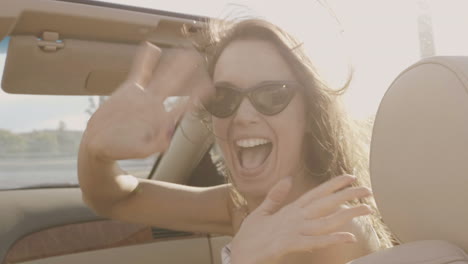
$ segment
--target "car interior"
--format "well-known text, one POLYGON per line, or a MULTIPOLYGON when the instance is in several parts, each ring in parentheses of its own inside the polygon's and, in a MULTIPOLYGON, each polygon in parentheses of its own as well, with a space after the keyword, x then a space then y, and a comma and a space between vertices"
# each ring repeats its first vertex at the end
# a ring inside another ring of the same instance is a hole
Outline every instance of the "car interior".
MULTIPOLYGON (((401 71, 387 90, 379 106, 372 133, 370 167, 372 187, 377 204, 384 221, 398 240, 400 245, 351 261, 351 264, 389 263, 439 264, 448 263, 455 264, 468 263, 468 233, 466 229, 468 214, 466 209, 468 178, 468 57, 458 56, 427 57, 401 71)), ((108 96, 125 78, 136 50, 140 42, 147 40, 164 49, 169 49, 189 44, 182 34, 182 27, 195 32, 203 27, 206 17, 93 1, 69 0, 4 0, 0 5, 0 38, 10 37, 1 87, 4 91, 11 94, 108 96)), ((54 186, 46 188, 24 188, 0 190, 0 263, 172 263, 221 263, 220 254, 221 248, 230 241, 230 237, 213 234, 191 233, 115 221, 95 215, 84 203, 78 186, 54 186)), ((212 158, 213 139, 209 130, 192 113, 187 113, 179 124, 168 151, 158 156, 149 173, 151 179, 195 186, 211 186, 224 183, 225 179, 218 172, 212 158)))
POLYGON ((374 125, 371 144, 370 167, 372 186, 377 205, 386 224, 401 243, 401 245, 352 261, 353 264, 376 263, 468 263, 468 237, 464 227, 468 220, 465 204, 468 198, 466 190, 467 183, 468 127, 468 57, 459 56, 447 57, 440 56, 424 59, 404 70, 394 81, 387 91, 380 105, 374 125))
MULTIPOLYGON (((183 45, 184 40, 180 30, 183 25, 189 25, 197 30, 196 22, 203 18, 148 10, 125 10, 120 8, 81 4, 70 1, 11 1, 6 5, 2 3, 0 23, 2 37, 10 36, 7 60, 4 71, 2 87, 6 92, 22 94, 101 95, 109 94, 125 77, 136 49, 141 41, 148 39, 160 47, 167 48, 183 45), (44 27, 50 31, 43 32, 44 27)), ((194 234, 137 225, 104 219, 95 215, 82 201, 80 190, 77 186, 73 188, 55 188, 0 191, 0 203, 3 210, 0 225, 0 263, 79 263, 85 262, 93 263, 187 263, 220 263, 219 251, 230 239, 213 234, 194 234)), ((186 117, 180 124, 170 148, 157 162, 157 168, 151 178, 197 186, 209 186, 223 183, 224 179, 218 174, 207 152, 212 144, 208 129, 193 117, 186 117)))

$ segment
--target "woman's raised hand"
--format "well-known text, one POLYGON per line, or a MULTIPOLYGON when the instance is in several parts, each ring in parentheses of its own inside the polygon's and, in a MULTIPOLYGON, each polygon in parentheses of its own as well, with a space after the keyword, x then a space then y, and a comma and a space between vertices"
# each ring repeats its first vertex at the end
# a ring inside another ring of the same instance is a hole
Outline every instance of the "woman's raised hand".
POLYGON ((89 152, 103 160, 116 160, 142 158, 149 156, 154 153, 165 151, 169 145, 177 121, 186 110, 190 102, 180 105, 168 113, 165 109, 163 103, 168 96, 181 95, 201 96, 210 92, 211 80, 203 64, 203 57, 193 49, 173 49, 162 52, 159 48, 145 41, 137 52, 128 78, 94 114, 90 120, 83 139, 89 152))
POLYGON ((292 252, 311 251, 337 244, 356 242, 356 237, 351 233, 337 231, 356 217, 371 214, 371 209, 366 205, 360 205, 353 207, 344 206, 345 202, 371 195, 370 189, 363 187, 347 187, 355 180, 355 176, 343 175, 332 179, 309 191, 290 204, 283 205, 292 184, 290 178, 280 180, 270 191, 262 204, 251 213, 243 222, 238 232, 231 242, 232 262, 245 264, 254 263, 277 263, 282 256, 292 252))

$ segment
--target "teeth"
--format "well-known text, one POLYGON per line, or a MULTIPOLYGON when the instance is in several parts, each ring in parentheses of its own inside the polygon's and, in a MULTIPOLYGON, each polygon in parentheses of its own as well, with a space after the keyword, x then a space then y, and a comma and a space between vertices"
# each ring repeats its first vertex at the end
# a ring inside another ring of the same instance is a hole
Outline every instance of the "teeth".
POLYGON ((237 146, 245 148, 252 147, 265 144, 270 143, 270 141, 266 139, 252 138, 254 139, 245 139, 237 140, 236 143, 237 146))

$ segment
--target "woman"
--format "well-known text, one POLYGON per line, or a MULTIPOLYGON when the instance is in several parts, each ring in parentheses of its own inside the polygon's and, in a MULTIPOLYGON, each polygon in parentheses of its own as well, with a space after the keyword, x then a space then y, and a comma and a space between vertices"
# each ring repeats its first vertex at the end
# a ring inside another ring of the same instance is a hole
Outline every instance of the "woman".
POLYGON ((193 50, 183 50, 160 57, 160 49, 146 43, 137 56, 129 78, 91 118, 80 147, 78 172, 84 199, 97 213, 112 218, 171 229, 232 235, 234 240, 224 251, 234 263, 343 263, 390 245, 388 237, 381 223, 371 215, 370 191, 365 186, 365 155, 361 155, 360 147, 338 104, 338 92, 331 90, 322 83, 299 45, 293 38, 270 23, 255 19, 210 28, 207 33, 195 37, 197 46, 208 56, 208 70, 201 66, 204 60, 193 50), (167 96, 179 92, 188 86, 199 97, 210 116, 211 124, 218 145, 223 155, 226 172, 232 183, 208 188, 198 188, 136 178, 127 174, 117 166, 115 160, 145 157, 167 148, 173 131, 173 126, 183 109, 165 113, 162 103, 167 96), (344 174, 355 173, 357 177, 344 174))

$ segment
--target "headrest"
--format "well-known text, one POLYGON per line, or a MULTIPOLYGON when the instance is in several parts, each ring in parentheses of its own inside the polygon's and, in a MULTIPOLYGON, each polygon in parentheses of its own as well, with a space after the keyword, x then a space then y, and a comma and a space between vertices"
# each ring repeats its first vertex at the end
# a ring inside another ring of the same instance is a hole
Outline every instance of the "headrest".
POLYGON ((370 168, 372 186, 377 204, 384 221, 401 242, 409 242, 419 240, 444 240, 453 243, 468 252, 468 57, 432 57, 420 61, 407 69, 397 77, 384 96, 376 116, 371 145, 370 168))

